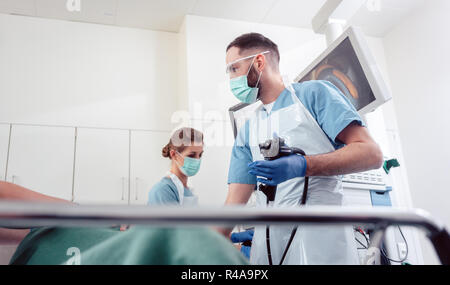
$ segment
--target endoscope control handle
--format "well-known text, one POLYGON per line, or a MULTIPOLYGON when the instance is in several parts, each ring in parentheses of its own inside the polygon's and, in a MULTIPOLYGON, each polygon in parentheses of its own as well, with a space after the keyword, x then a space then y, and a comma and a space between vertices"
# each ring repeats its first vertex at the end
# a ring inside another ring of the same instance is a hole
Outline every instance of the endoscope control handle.
POLYGON ((267 201, 270 202, 275 200, 277 186, 273 186, 262 184, 260 184, 259 187, 259 191, 263 192, 266 196, 267 197, 267 201))

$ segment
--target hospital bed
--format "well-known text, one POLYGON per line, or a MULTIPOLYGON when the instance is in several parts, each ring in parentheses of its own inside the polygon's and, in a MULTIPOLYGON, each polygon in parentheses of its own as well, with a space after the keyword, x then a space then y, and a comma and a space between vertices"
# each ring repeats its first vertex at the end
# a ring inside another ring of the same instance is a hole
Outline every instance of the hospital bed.
POLYGON ((450 265, 450 237, 444 225, 435 220, 429 213, 419 209, 409 210, 390 208, 366 208, 311 206, 302 208, 278 209, 260 209, 241 207, 233 207, 211 208, 206 207, 191 208, 169 207, 127 206, 84 205, 50 204, 15 202, 0 202, 0 227, 19 228, 50 227, 101 227, 121 224, 142 225, 149 225, 161 227, 174 227, 181 226, 185 227, 200 226, 234 226, 239 224, 258 225, 326 224, 335 225, 363 225, 371 227, 373 231, 367 253, 366 264, 379 264, 381 245, 387 228, 396 225, 417 227, 424 231, 433 245, 442 264, 450 265))

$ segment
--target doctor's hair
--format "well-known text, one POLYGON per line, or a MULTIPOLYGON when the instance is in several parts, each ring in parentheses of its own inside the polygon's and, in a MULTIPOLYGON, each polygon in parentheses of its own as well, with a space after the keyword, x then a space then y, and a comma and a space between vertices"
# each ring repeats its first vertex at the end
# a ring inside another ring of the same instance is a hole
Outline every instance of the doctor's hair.
POLYGON ((176 130, 172 135, 168 143, 163 147, 162 152, 162 157, 167 157, 171 159, 170 152, 172 149, 181 153, 186 147, 191 146, 199 146, 203 145, 203 133, 193 128, 185 127, 176 130))
POLYGON ((242 51, 249 50, 254 50, 258 52, 270 51, 270 53, 265 55, 272 63, 274 67, 278 68, 280 57, 278 46, 272 41, 268 38, 258 33, 247 33, 240 36, 235 39, 227 46, 226 51, 233 47, 239 48, 239 55, 242 51))

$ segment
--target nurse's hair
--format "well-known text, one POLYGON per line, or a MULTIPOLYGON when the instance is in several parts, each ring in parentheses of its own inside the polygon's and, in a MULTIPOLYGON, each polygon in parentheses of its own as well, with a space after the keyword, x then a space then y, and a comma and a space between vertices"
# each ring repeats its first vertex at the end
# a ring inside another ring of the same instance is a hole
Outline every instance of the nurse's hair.
POLYGON ((244 51, 249 50, 253 50, 256 52, 260 52, 269 51, 271 52, 265 55, 276 69, 278 69, 280 58, 278 47, 275 43, 268 38, 258 33, 247 33, 243 34, 235 39, 227 46, 226 51, 233 47, 239 48, 239 55, 244 51))
POLYGON ((170 150, 175 150, 181 153, 186 147, 191 146, 199 146, 203 145, 203 133, 195 129, 186 127, 185 128, 181 128, 175 131, 172 135, 168 143, 163 147, 162 152, 162 157, 167 157, 171 159, 170 154, 170 150))

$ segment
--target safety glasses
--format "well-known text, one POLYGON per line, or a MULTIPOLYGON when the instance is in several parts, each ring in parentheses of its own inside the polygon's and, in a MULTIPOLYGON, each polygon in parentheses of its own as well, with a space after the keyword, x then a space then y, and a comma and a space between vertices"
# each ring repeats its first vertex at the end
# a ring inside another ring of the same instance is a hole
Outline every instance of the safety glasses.
POLYGON ((269 51, 265 51, 260 53, 259 53, 244 57, 236 60, 230 63, 226 66, 226 74, 228 74, 235 71, 233 71, 234 66, 232 66, 238 62, 255 57, 259 55, 261 55, 271 52, 269 51))

